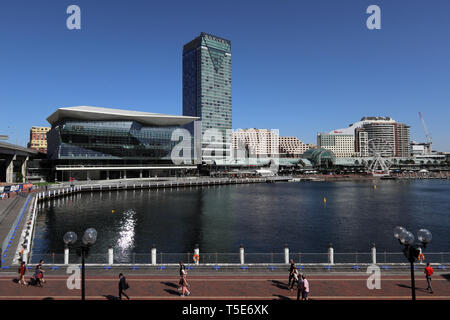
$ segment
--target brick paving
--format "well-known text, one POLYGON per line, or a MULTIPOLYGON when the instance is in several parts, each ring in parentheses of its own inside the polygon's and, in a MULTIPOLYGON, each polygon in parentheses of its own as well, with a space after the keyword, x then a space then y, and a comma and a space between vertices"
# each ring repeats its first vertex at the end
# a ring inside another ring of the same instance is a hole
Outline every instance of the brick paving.
MULTIPOLYGON (((231 274, 223 275, 197 274, 188 276, 191 294, 189 297, 180 297, 177 289, 178 277, 174 275, 139 275, 125 274, 130 285, 127 294, 134 300, 237 300, 296 300, 296 292, 295 286, 292 292, 287 289, 287 277, 281 274, 253 275, 235 275, 231 274)), ((367 276, 359 274, 312 274, 308 277, 311 290, 310 296, 311 300, 411 300, 410 278, 408 274, 400 274, 382 275, 381 290, 368 290, 366 284, 367 276)), ((59 275, 46 275, 46 282, 42 288, 31 286, 26 287, 16 283, 14 274, 7 275, 0 275, 0 300, 20 299, 35 300, 45 299, 64 300, 80 300, 81 290, 69 290, 66 284, 67 276, 59 275)), ((86 282, 86 299, 93 300, 116 300, 118 293, 118 277, 114 275, 95 275, 87 273, 86 282)), ((450 274, 434 275, 432 283, 434 295, 425 291, 426 283, 424 277, 416 274, 416 294, 418 300, 450 300, 450 274)))

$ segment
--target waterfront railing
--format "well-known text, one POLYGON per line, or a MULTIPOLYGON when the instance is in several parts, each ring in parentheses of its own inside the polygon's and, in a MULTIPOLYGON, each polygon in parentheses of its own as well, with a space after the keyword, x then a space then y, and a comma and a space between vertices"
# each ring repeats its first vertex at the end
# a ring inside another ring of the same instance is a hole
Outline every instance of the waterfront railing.
MULTIPOLYGON (((86 264, 95 265, 175 265, 182 261, 187 264, 195 264, 193 259, 194 253, 168 253, 158 252, 155 259, 151 253, 131 253, 124 255, 113 256, 112 264, 108 253, 101 254, 95 253, 89 254, 86 259, 86 264)), ((242 262, 242 257, 240 253, 200 253, 198 265, 257 265, 286 264, 284 253, 245 253, 242 262)), ((373 258, 372 253, 363 252, 353 253, 335 253, 333 263, 330 263, 330 258, 328 253, 305 253, 290 253, 288 259, 293 259, 297 264, 304 265, 351 265, 355 266, 373 264, 373 258)), ((70 253, 67 258, 63 253, 48 253, 44 254, 32 254, 29 263, 36 264, 43 259, 47 265, 54 265, 77 264, 81 264, 81 257, 74 253, 70 253)), ((376 254, 376 264, 381 265, 400 264, 404 264, 408 263, 402 252, 381 252, 376 254)), ((429 262, 435 264, 450 264, 450 252, 430 252, 425 254, 426 259, 423 263, 429 262)))

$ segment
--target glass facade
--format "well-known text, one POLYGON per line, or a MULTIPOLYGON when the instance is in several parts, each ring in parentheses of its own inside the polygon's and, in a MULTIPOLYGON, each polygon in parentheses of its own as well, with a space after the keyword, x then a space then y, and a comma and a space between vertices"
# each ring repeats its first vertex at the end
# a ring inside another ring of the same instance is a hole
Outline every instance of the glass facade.
MULTIPOLYGON (((201 35, 184 46, 183 51, 183 116, 193 116, 201 118, 203 143, 208 145, 211 141, 203 134, 209 129, 215 129, 219 131, 223 137, 222 146, 228 151, 231 147, 232 111, 231 76, 231 41, 214 36, 202 32, 201 35)), ((188 128, 193 132, 193 125, 188 128)))
POLYGON ((180 126, 162 126, 146 127, 135 121, 76 121, 66 120, 52 127, 52 129, 48 134, 49 147, 48 148, 48 157, 51 159, 64 159, 111 160, 115 159, 130 160, 169 160, 171 155, 171 151, 178 141, 171 141, 172 132, 180 126))

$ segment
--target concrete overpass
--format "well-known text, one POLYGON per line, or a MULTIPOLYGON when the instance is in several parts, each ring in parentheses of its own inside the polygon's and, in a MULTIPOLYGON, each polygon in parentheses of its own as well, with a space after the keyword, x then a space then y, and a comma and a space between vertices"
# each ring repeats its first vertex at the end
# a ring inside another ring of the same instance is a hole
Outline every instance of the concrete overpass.
POLYGON ((31 149, 17 145, 15 145, 0 141, 0 182, 13 183, 20 182, 25 183, 27 162, 31 156, 35 156, 39 153, 35 150, 31 149), (22 181, 15 181, 15 176, 19 175, 19 172, 22 177, 22 181))

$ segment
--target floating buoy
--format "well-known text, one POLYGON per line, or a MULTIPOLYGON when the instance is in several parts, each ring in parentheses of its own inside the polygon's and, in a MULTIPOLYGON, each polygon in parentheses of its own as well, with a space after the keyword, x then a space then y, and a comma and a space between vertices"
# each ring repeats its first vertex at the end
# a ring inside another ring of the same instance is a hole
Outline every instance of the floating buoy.
POLYGON ((373 187, 375 190, 377 188, 375 184, 373 187))
POLYGON ((326 205, 327 200, 325 196, 323 199, 323 201, 326 205))
POLYGON ((112 210, 112 213, 116 212, 114 211, 116 210, 112 210))

